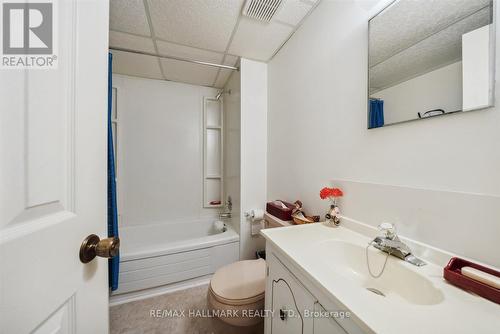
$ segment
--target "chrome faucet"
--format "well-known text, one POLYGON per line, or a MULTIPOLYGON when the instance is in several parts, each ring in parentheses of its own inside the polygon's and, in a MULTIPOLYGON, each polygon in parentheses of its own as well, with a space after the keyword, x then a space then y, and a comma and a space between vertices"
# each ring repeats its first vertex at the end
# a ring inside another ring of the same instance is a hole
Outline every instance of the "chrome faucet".
POLYGON ((232 201, 231 196, 228 196, 228 198, 222 209, 219 213, 219 219, 228 219, 232 218, 232 201))
POLYGON ((422 260, 413 255, 411 249, 404 243, 400 240, 396 233, 395 225, 388 223, 381 223, 378 227, 381 232, 382 232, 383 236, 377 236, 371 243, 374 247, 380 250, 389 254, 397 257, 407 262, 417 266, 422 266, 427 264, 422 260))

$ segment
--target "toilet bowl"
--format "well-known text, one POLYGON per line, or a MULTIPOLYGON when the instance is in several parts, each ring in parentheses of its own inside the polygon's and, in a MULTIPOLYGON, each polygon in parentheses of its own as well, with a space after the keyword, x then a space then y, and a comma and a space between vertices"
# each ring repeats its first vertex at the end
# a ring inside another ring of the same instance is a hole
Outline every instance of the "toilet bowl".
POLYGON ((238 326, 250 326, 255 325, 262 321, 261 315, 264 308, 265 280, 266 263, 262 258, 257 260, 249 260, 239 261, 225 266, 216 271, 211 280, 208 291, 208 305, 221 320, 231 325, 238 326))

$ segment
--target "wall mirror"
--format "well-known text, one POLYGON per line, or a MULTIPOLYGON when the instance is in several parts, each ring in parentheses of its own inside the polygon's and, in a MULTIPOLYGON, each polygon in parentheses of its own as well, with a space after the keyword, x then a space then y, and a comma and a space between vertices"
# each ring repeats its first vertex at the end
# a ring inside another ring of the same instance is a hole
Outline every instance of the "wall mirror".
POLYGON ((494 42, 495 38, 493 0, 396 0, 369 20, 368 95, 368 128, 376 128, 398 123, 435 117, 455 113, 482 109, 493 105, 494 89, 494 42))

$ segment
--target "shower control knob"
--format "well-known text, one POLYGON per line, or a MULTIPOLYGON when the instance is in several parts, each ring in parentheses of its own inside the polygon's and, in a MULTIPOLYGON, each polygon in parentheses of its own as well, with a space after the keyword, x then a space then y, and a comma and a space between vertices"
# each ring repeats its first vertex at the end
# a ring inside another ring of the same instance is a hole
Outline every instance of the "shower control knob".
POLYGON ((112 258, 118 255, 120 244, 120 239, 117 237, 103 239, 101 240, 96 234, 92 234, 83 240, 80 248, 79 257, 82 263, 87 263, 93 260, 97 256, 105 258, 112 258))

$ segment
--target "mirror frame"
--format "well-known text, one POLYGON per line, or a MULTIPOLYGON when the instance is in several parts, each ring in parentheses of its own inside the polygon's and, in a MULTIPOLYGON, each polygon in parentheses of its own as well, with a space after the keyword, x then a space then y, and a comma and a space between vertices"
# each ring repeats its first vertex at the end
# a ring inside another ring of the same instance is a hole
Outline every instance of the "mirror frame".
POLYGON ((456 111, 424 118, 418 118, 401 121, 388 124, 385 124, 381 127, 370 128, 369 125, 370 97, 370 38, 370 21, 396 3, 401 0, 389 0, 384 4, 369 17, 367 24, 367 80, 366 97, 367 101, 366 114, 366 126, 367 130, 380 129, 389 126, 411 122, 431 119, 474 111, 485 110, 495 106, 495 98, 496 58, 496 45, 497 23, 497 15, 498 5, 497 0, 492 0, 492 27, 490 30, 489 51, 490 55, 489 74, 489 101, 488 105, 474 109, 456 111))

